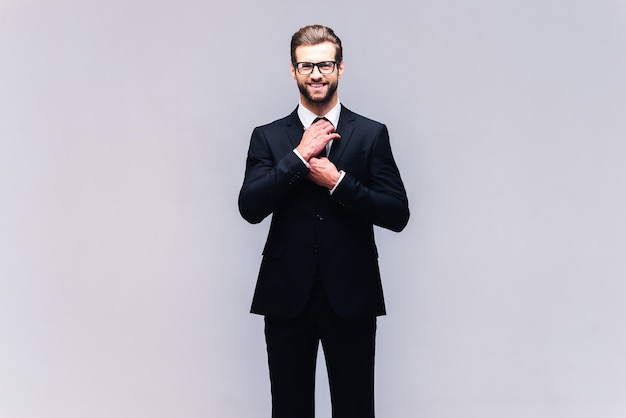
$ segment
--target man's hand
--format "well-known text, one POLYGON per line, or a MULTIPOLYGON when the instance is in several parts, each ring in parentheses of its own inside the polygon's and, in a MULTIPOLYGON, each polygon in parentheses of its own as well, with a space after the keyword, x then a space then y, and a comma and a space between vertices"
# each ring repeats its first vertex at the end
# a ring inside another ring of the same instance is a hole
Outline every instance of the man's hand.
POLYGON ((314 157, 318 156, 326 146, 329 141, 339 139, 340 135, 336 133, 333 124, 326 120, 320 120, 313 124, 305 131, 299 144, 296 149, 305 161, 309 162, 314 157))
POLYGON ((320 158, 312 158, 309 160, 310 168, 308 179, 320 186, 322 186, 330 190, 336 185, 340 178, 340 174, 335 165, 326 157, 320 158))

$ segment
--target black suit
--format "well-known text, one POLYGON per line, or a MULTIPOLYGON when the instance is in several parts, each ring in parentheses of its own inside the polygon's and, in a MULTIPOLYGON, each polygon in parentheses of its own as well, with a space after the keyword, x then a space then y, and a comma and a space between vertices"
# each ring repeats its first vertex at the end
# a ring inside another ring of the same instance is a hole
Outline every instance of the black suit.
POLYGON ((329 159, 339 168, 347 173, 333 194, 307 180, 307 168, 292 150, 298 145, 303 133, 303 127, 295 111, 289 116, 254 130, 248 154, 245 177, 239 198, 239 208, 242 215, 248 222, 257 223, 273 213, 251 312, 270 316, 296 317, 306 305, 316 274, 320 277, 332 305, 340 316, 350 318, 383 315, 385 311, 373 230, 373 224, 395 231, 401 231, 408 221, 409 215, 407 196, 391 151, 387 129, 384 125, 358 115, 343 107, 337 131, 342 137, 333 144, 329 159))
MULTIPOLYGON (((327 299, 329 310, 343 320, 375 320, 376 316, 385 314, 385 309, 373 229, 374 225, 400 232, 408 222, 409 214, 407 195, 392 154, 387 129, 384 125, 356 114, 342 106, 337 132, 342 136, 334 142, 329 158, 345 175, 333 193, 307 179, 308 168, 293 151, 301 140, 304 130, 296 111, 284 118, 254 130, 248 152, 245 177, 239 196, 239 211, 248 222, 257 223, 272 213, 271 225, 265 246, 251 311, 273 319, 289 321, 307 314, 307 307, 311 302, 311 295, 321 291, 327 299)), ((373 369, 373 340, 370 354, 373 369)))

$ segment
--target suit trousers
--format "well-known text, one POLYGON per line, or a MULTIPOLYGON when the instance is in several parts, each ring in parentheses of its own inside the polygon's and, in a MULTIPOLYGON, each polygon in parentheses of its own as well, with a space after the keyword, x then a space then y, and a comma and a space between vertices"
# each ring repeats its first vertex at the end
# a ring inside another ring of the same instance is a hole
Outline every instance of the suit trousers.
POLYGON ((357 319, 342 319, 332 309, 325 294, 322 282, 316 281, 313 288, 310 299, 303 313, 295 319, 265 317, 265 335, 267 347, 272 397, 272 418, 315 418, 315 372, 318 347, 321 341, 324 354, 329 381, 333 418, 374 418, 374 365, 376 322, 376 317, 357 319))

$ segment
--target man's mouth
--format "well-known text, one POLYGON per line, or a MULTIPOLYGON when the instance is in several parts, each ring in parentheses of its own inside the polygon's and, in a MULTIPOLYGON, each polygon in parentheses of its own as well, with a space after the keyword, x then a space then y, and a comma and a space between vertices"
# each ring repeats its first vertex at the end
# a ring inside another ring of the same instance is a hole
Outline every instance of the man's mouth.
POLYGON ((325 83, 309 83, 309 87, 310 87, 314 90, 319 90, 323 89, 326 85, 325 83))

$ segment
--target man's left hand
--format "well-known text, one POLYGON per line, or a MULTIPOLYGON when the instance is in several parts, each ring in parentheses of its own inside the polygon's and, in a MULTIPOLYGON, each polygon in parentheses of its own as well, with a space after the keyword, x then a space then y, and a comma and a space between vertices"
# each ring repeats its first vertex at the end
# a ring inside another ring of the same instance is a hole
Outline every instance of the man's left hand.
POLYGON ((308 177, 311 181, 318 185, 325 187, 331 191, 340 179, 340 174, 335 165, 326 157, 320 158, 312 158, 309 160, 310 170, 308 177))

